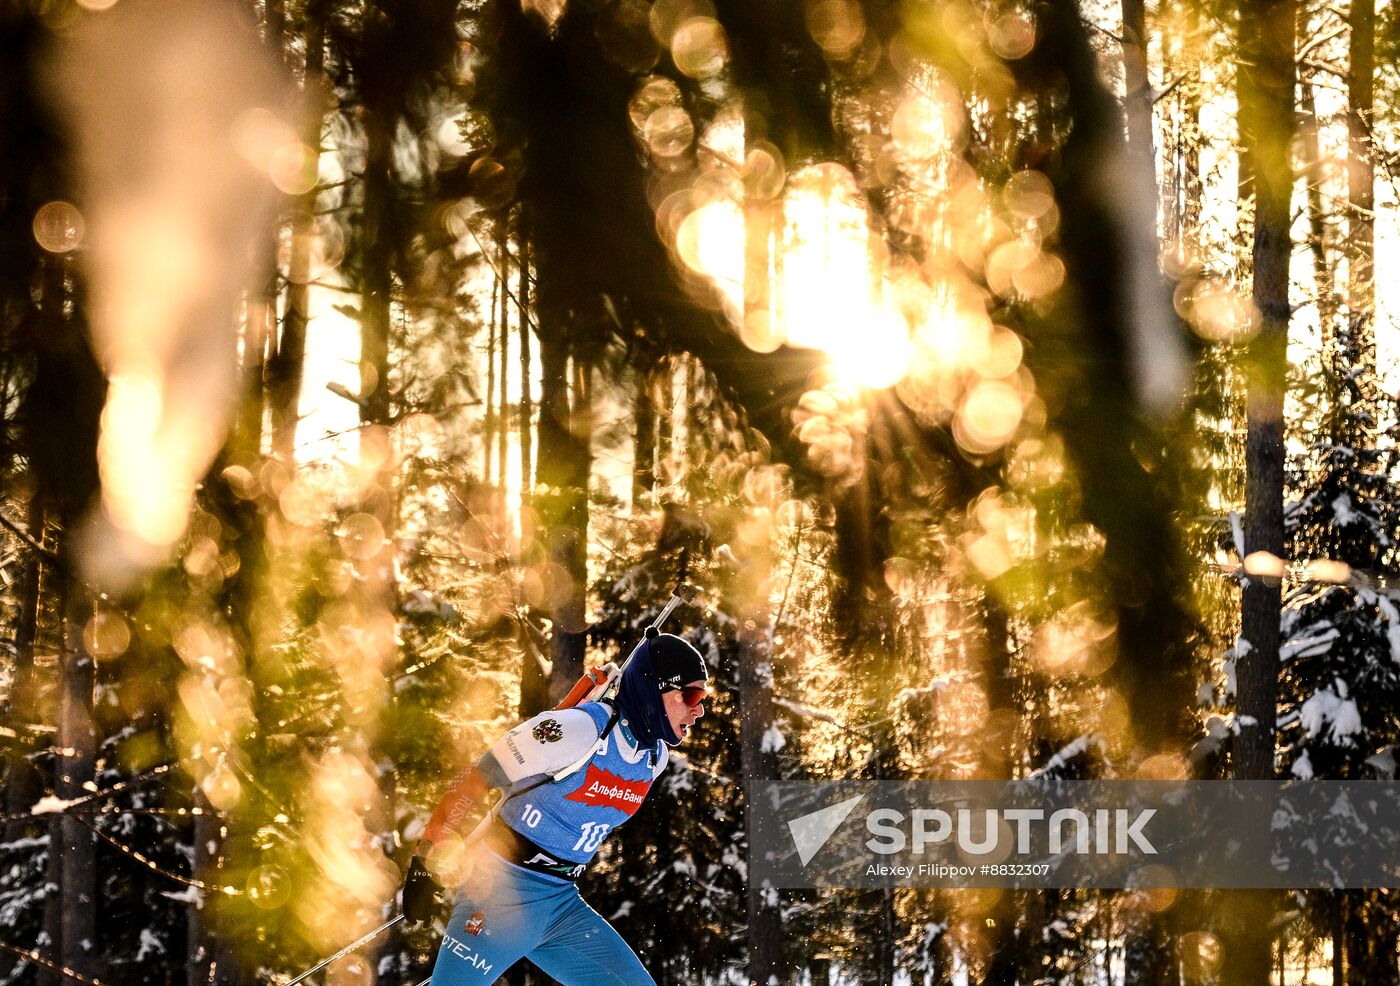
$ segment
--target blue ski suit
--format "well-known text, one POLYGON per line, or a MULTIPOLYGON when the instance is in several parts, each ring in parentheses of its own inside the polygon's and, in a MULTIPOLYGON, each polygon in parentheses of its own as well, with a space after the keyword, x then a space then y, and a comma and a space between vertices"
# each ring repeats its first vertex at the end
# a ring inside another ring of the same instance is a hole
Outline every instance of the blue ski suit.
POLYGON ((485 754, 476 769, 506 793, 495 820, 487 822, 472 871, 457 892, 432 978, 433 986, 474 986, 494 982, 523 956, 566 986, 654 986, 653 980, 618 933, 582 899, 574 882, 609 834, 635 812, 669 760, 666 744, 639 746, 624 718, 603 736, 614 710, 606 704, 587 703, 570 709, 542 713, 511 730, 485 754), (583 766, 558 781, 545 779, 588 756, 583 766))

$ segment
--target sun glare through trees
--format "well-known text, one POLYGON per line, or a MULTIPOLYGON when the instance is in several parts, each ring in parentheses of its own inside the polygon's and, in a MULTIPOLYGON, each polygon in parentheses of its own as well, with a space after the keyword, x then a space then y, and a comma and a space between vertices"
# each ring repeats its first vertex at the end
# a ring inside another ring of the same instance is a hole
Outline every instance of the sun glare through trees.
POLYGON ((1388 888, 1192 889, 1159 865, 1122 891, 1061 884, 780 887, 755 873, 768 782, 1394 782, 1400 730, 1400 504, 1395 312, 1400 17, 1369 0, 195 0, 9 0, 0 14, 0 986, 282 984, 345 949, 307 981, 342 986, 488 980, 572 983, 596 946, 610 977, 669 984, 1400 985, 1400 902, 1388 888), (577 885, 603 922, 552 950, 542 943, 567 922, 529 912, 509 934, 474 880, 540 881, 556 904, 577 885), (586 671, 630 656, 668 603, 669 644, 648 643, 598 703, 552 711, 586 671), (457 873, 463 905, 419 921, 440 868, 457 873), (491 948, 538 931, 514 970, 491 948), (512 789, 500 806, 457 794, 478 784, 512 789))

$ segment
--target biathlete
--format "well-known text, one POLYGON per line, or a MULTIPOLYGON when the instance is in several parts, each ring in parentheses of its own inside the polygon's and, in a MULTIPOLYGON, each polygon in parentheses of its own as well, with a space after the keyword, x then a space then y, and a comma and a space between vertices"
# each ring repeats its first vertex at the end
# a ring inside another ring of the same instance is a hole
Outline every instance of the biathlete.
POLYGON ((403 890, 403 914, 411 923, 431 919, 440 887, 434 873, 453 885, 464 855, 470 857, 471 870, 458 887, 431 981, 434 986, 493 983, 523 956, 565 986, 654 986, 654 981, 619 934, 583 900, 575 884, 608 835, 634 814, 668 763, 668 748, 679 744, 702 714, 708 676, 702 656, 682 638, 662 633, 640 644, 622 673, 615 699, 542 713, 512 729, 456 780, 433 814, 418 845, 403 890), (505 796, 483 824, 477 840, 464 839, 462 827, 473 807, 490 788, 501 788, 505 796), (554 776, 572 765, 579 767, 558 780, 554 776))

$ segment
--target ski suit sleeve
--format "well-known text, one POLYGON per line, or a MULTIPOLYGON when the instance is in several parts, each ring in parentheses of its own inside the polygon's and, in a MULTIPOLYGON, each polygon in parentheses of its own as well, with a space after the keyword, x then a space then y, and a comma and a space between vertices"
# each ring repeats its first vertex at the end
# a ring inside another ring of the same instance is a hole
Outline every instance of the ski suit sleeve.
POLYGON ((489 749, 474 766, 459 773, 433 814, 421 837, 418 852, 420 856, 449 834, 461 836, 460 827, 484 794, 491 788, 507 789, 526 778, 550 774, 563 769, 587 756, 597 742, 600 732, 592 717, 580 708, 542 713, 512 729, 489 749))

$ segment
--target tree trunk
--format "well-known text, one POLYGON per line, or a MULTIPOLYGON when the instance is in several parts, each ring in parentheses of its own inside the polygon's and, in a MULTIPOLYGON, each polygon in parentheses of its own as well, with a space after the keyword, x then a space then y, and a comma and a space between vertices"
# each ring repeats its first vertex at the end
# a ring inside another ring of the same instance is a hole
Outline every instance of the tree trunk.
POLYGON ((1331 936, 1332 950, 1332 986, 1346 986, 1347 982, 1345 961, 1346 945, 1346 919, 1347 893, 1343 891, 1334 891, 1331 896, 1333 907, 1331 936))
POLYGON ((189 905, 187 919, 187 951, 186 970, 188 986, 206 986, 213 981, 217 945, 211 913, 216 897, 214 889, 218 884, 218 870, 221 859, 220 847, 222 842, 219 821, 203 792, 197 786, 191 803, 196 811, 192 828, 192 849, 191 870, 193 879, 204 884, 206 889, 199 891, 199 900, 189 905))
POLYGON ((1067 284, 1094 285, 1092 305, 1080 291, 1057 291, 1043 308, 1031 305, 1021 318, 1034 344, 1026 349, 1026 366, 1036 377, 1037 390, 1057 409, 1056 423, 1082 494, 1079 516, 1101 532, 1106 540, 1100 568, 1108 591, 1104 599, 1120 657, 1112 667, 1112 683, 1127 702, 1134 756, 1144 758, 1179 749, 1194 729, 1191 642, 1196 620, 1181 591, 1188 581, 1188 565, 1172 515, 1172 500, 1163 477, 1149 464, 1160 455, 1164 433, 1149 424, 1151 414, 1160 412, 1163 380, 1132 382, 1154 364, 1149 328, 1162 330, 1162 362, 1173 362, 1181 342, 1179 324, 1170 313, 1170 297, 1156 274, 1154 248, 1143 243, 1155 226, 1149 188, 1137 180, 1118 183, 1104 180, 1105 168, 1125 158, 1120 115, 1104 86, 1076 4, 1058 0, 1038 8, 1038 40, 1030 55, 1009 65, 1021 89, 1041 93, 1049 85, 1065 85, 1067 104, 1075 108, 1073 125, 1054 165, 1048 168, 1060 210, 1077 218, 1063 227, 1061 237, 1067 284), (1070 326, 1077 343, 1064 345, 1070 326))
MULTIPOLYGON (((1261 316, 1261 329, 1249 347, 1245 552, 1267 552, 1280 560, 1285 552, 1282 507, 1284 470, 1283 413, 1289 309, 1290 203, 1293 175, 1288 151, 1294 128, 1294 6, 1292 0, 1243 0, 1241 13, 1240 124, 1254 185, 1253 300, 1261 316)), ((1254 576, 1248 579, 1243 592, 1242 637, 1248 646, 1237 668, 1242 722, 1236 750, 1236 776, 1241 779, 1273 779, 1279 635, 1280 579, 1254 576)))
POLYGON ((1319 141, 1319 126, 1313 81, 1309 80, 1301 85, 1302 102, 1300 118, 1300 136, 1306 171, 1306 199, 1309 224, 1309 245, 1312 258, 1321 336, 1321 348, 1324 353, 1335 352, 1336 287, 1334 273, 1328 254, 1330 239, 1322 193, 1325 176, 1319 141))
MULTIPOLYGON (((82 585, 71 579, 66 587, 64 603, 65 619, 56 743, 58 752, 54 794, 61 800, 73 800, 86 796, 95 778, 97 734, 93 711, 95 672, 94 659, 84 646, 83 631, 93 611, 82 585)), ((57 814, 51 833, 51 845, 62 857, 62 875, 57 894, 60 904, 55 951, 62 966, 90 979, 101 976, 97 944, 97 894, 96 835, 73 814, 57 814)))
POLYGON ((661 481, 665 484, 674 480, 674 469, 671 464, 675 456, 674 387, 675 357, 668 355, 661 359, 652 376, 653 396, 653 405, 657 413, 657 462, 661 481))
POLYGON ((265 370, 270 340, 274 338, 278 321, 278 274, 274 244, 269 244, 270 255, 266 257, 258 274, 259 283, 256 289, 247 293, 247 308, 243 326, 242 351, 240 355, 243 399, 234 423, 230 444, 234 460, 245 465, 260 454, 263 424, 265 370))
MULTIPOLYGON (((19 610, 14 643, 15 650, 13 683, 8 705, 10 725, 15 733, 13 745, 7 756, 4 808, 7 819, 0 834, 5 842, 15 842, 35 826, 31 819, 24 818, 43 790, 39 774, 28 758, 34 747, 31 724, 37 719, 37 685, 34 661, 43 578, 43 557, 40 552, 27 549, 29 553, 25 561, 21 583, 18 588, 19 610)), ((27 531, 38 544, 44 544, 44 508, 36 491, 29 500, 27 531)), ((0 952, 0 981, 8 977, 19 960, 13 953, 0 952)))
MULTIPOLYGON (((1361 365, 1345 367, 1346 371, 1374 374, 1377 366, 1374 321, 1376 306, 1375 263, 1375 156, 1373 140, 1376 12, 1374 0, 1352 0, 1349 10, 1350 62, 1347 77, 1348 101, 1348 244, 1349 272, 1347 289, 1349 348, 1361 365)), ((1354 980, 1377 986, 1393 986, 1400 978, 1396 960, 1400 935, 1393 912, 1394 896, 1392 890, 1346 892, 1349 913, 1363 919, 1347 921, 1347 970, 1357 969, 1354 980)), ((1374 441, 1368 436, 1347 433, 1342 438, 1356 443, 1374 441)))
MULTIPOLYGON (((988 593, 982 606, 981 619, 983 646, 979 656, 990 721, 995 721, 994 717, 1014 715, 1015 701, 1013 690, 1012 649, 1008 615, 999 603, 988 593)), ((982 986, 1016 986, 1019 970, 1029 957, 1022 955, 1016 931, 1025 892, 1003 889, 988 914, 984 937, 987 951, 982 986)), ((1008 732, 993 732, 988 730, 978 748, 979 767, 972 780, 1010 780, 1015 738, 1008 732)))
POLYGON ((265 42, 279 63, 285 59, 284 37, 286 21, 285 0, 264 0, 264 38, 265 42))
POLYGON ((1396 916, 1392 891, 1384 889, 1343 891, 1342 895, 1346 902, 1344 927, 1345 933, 1345 967, 1349 981, 1367 986, 1396 986, 1400 981, 1400 959, 1397 955, 1396 916))
MULTIPOLYGON (((1255 192, 1252 296, 1262 324, 1248 351, 1245 549, 1248 557, 1260 558, 1260 551, 1281 560, 1284 553, 1283 498, 1284 472, 1283 411, 1287 363, 1286 351, 1289 316, 1290 201, 1294 176, 1288 152, 1295 128, 1295 6, 1292 0, 1241 0, 1238 90, 1242 152, 1255 192)), ((1242 594, 1241 654, 1236 667, 1241 728, 1235 747, 1235 778, 1245 780, 1274 779, 1281 594, 1281 579, 1265 575, 1267 568, 1247 577, 1242 594)), ((1268 982, 1275 894, 1263 891, 1230 893, 1223 916, 1225 986, 1263 986, 1268 982)))
POLYGON ((503 291, 502 277, 498 274, 492 285, 490 315, 488 321, 488 337, 485 356, 487 375, 484 402, 482 452, 482 480, 489 486, 493 481, 493 456, 495 449, 496 415, 494 403, 496 387, 496 337, 498 321, 498 307, 503 291))
MULTIPOLYGON (((48 825, 48 857, 46 875, 46 886, 42 925, 42 941, 39 948, 40 955, 56 966, 62 966, 62 911, 63 903, 59 888, 63 887, 64 858, 61 824, 61 816, 53 816, 48 825)), ((47 965, 40 965, 36 971, 38 986, 68 986, 69 980, 47 965)))
POLYGON ((498 335, 499 341, 498 396, 499 424, 497 436, 499 481, 498 486, 501 507, 500 512, 503 521, 505 514, 504 507, 508 473, 507 459, 511 416, 509 409, 508 390, 508 364, 510 343, 509 320, 510 305, 507 219, 504 213, 499 222, 499 229, 497 238, 501 288, 501 303, 498 335))
MULTIPOLYGON (((390 369, 393 269, 400 239, 393 219, 400 214, 393 164, 393 137, 398 116, 393 110, 380 106, 368 113, 363 209, 365 242, 361 283, 361 364, 360 453, 362 460, 378 459, 373 478, 360 496, 359 511, 376 522, 368 527, 380 543, 356 561, 355 589, 347 594, 364 629, 366 658, 376 663, 383 677, 377 702, 388 701, 391 677, 398 671, 400 656, 394 627, 399 610, 396 577, 396 534, 398 529, 397 464, 391 432, 394 421, 390 369)), ((366 828, 379 831, 386 844, 394 844, 397 793, 394 767, 394 738, 380 734, 384 712, 366 710, 358 727, 367 738, 381 800, 365 820, 366 828), (386 761, 392 766, 386 771, 377 766, 386 761)), ((402 925, 379 939, 364 954, 371 969, 380 969, 389 957, 402 951, 402 925)))
POLYGON ((361 290, 361 369, 362 375, 360 420, 366 432, 376 426, 386 426, 391 422, 389 367, 390 323, 394 242, 392 220, 395 210, 392 167, 392 138, 394 123, 384 111, 374 111, 367 123, 367 146, 364 179, 364 255, 361 290))
POLYGON ((1144 0, 1120 0, 1124 28, 1123 47, 1123 64, 1125 95, 1124 111, 1129 152, 1153 174, 1152 184, 1155 190, 1155 160, 1153 144, 1153 95, 1148 74, 1148 41, 1144 0))
MULTIPOLYGON (((544 524, 527 508, 535 505, 536 470, 534 463, 534 407, 532 399, 533 372, 531 338, 536 299, 531 290, 531 252, 529 214, 523 205, 516 221, 520 255, 517 300, 519 307, 521 380, 520 441, 521 471, 521 547, 538 559, 540 542, 532 540, 545 534, 544 524)), ((519 629, 521 652, 519 715, 525 719, 549 707, 549 676, 541 666, 539 655, 543 647, 530 624, 522 623, 519 629)), ((541 362, 544 369, 539 407, 540 446, 542 453, 545 446, 544 433, 553 421, 552 402, 563 399, 558 391, 558 381, 551 383, 552 366, 545 360, 546 336, 542 326, 540 334, 541 362)))
MULTIPOLYGON (((888 518, 879 482, 889 462, 881 459, 881 449, 892 449, 886 420, 878 415, 872 419, 872 434, 865 437, 862 454, 866 459, 862 476, 843 490, 835 491, 835 537, 833 565, 839 581, 833 593, 832 612, 835 625, 840 628, 853 686, 859 689, 859 701, 875 720, 868 727, 872 748, 868 780, 899 780, 897 737, 889 713, 893 688, 891 660, 899 653, 892 631, 893 600, 884 576, 884 562, 891 556, 888 518)), ((868 916, 870 970, 878 983, 892 984, 896 963, 897 923, 893 890, 885 888, 860 892, 857 897, 868 916)))
POLYGON ((530 502, 533 485, 533 427, 530 307, 529 302, 529 243, 525 233, 522 213, 519 233, 519 263, 517 297, 519 322, 520 369, 520 405, 519 420, 521 509, 530 502))
MULTIPOLYGON (((558 702, 583 672, 586 640, 586 619, 588 516, 587 489, 591 471, 591 365, 574 353, 572 401, 562 392, 547 400, 542 392, 539 473, 554 505, 546 518, 546 545, 559 582, 553 589, 554 628, 551 638, 550 700, 558 702), (561 423, 556 415, 561 409, 568 416, 561 423), (544 427, 545 416, 551 419, 549 430, 544 427), (561 398, 566 402, 563 409, 555 402, 561 398)), ((542 366, 559 384, 565 377, 563 366, 554 369, 558 353, 548 356, 542 342, 542 366)), ((563 339, 555 343, 562 348, 563 339)))
POLYGON ((1362 369, 1373 372, 1375 368, 1375 344, 1373 326, 1375 306, 1374 264, 1375 208, 1374 195, 1375 167, 1371 129, 1374 118, 1375 30, 1375 0, 1352 0, 1348 19, 1351 35, 1348 87, 1348 181, 1350 272, 1348 282, 1349 325, 1353 342, 1363 361, 1362 369))
POLYGON ((631 494, 632 507, 635 512, 647 506, 645 502, 655 489, 656 417, 652 374, 645 358, 640 355, 634 362, 634 419, 633 468, 631 494))
MULTIPOLYGON (((751 834, 754 829, 754 814, 761 808, 756 802, 755 787, 778 778, 776 755, 765 739, 773 723, 772 624, 765 606, 739 618, 740 754, 746 798, 746 829, 751 834)), ((748 978, 750 983, 765 986, 773 980, 784 981, 783 934, 778 891, 770 886, 760 884, 750 875, 746 887, 748 978)))
MULTIPOLYGON (((1172 173, 1171 207, 1164 210, 1164 233, 1183 261, 1193 256, 1195 231, 1198 226, 1201 201, 1200 164, 1200 86, 1190 81, 1177 86, 1172 98, 1177 109, 1166 117, 1173 122, 1168 142, 1172 173)), ((1174 35, 1163 34, 1164 60, 1170 78, 1190 79, 1199 78, 1201 25, 1199 7, 1188 3, 1181 12, 1183 29, 1174 35)))
MULTIPOLYGON (((293 222, 288 267, 288 297, 280 334, 269 356, 266 370, 272 453, 287 463, 294 462, 310 303, 311 257, 315 231, 315 213, 318 190, 314 188, 298 198, 293 222)), ((312 0, 306 10, 306 60, 302 91, 307 97, 319 87, 324 61, 324 15, 318 0, 312 0)), ((320 148, 322 113, 319 105, 306 109, 310 115, 305 136, 309 147, 320 148)))
MULTIPOLYGON (((1153 96, 1149 75, 1147 22, 1144 0, 1122 0, 1121 6, 1124 27, 1123 64, 1125 91, 1124 109, 1127 138, 1127 152, 1135 173, 1151 194, 1142 218, 1155 228, 1159 195, 1154 144, 1153 96)), ((1123 951, 1124 981, 1139 986, 1166 986, 1174 970, 1171 942, 1162 915, 1129 910, 1123 951)), ((1014 949, 1014 925, 1000 933, 1014 949)), ((1010 977, 989 981, 1015 986, 1014 974, 1010 977)), ((1015 910, 1001 916, 1001 921, 1015 921, 1015 910)), ((1010 902, 1012 895, 1007 891, 1003 899, 1010 902)), ((1158 743, 1166 737, 1155 737, 1158 743)))
MULTIPOLYGON (((34 662, 42 584, 43 556, 37 551, 29 550, 23 572, 23 580, 18 590, 19 611, 14 640, 15 652, 14 679, 9 703, 11 726, 15 731, 17 739, 7 759, 5 810, 9 818, 3 830, 5 842, 17 840, 32 823, 15 819, 27 813, 40 794, 39 778, 27 755, 32 748, 30 724, 35 719, 36 680, 34 662)), ((39 494, 33 493, 29 502, 27 531, 38 544, 44 544, 45 512, 39 494)), ((0 956, 0 964, 7 960, 0 956)))

